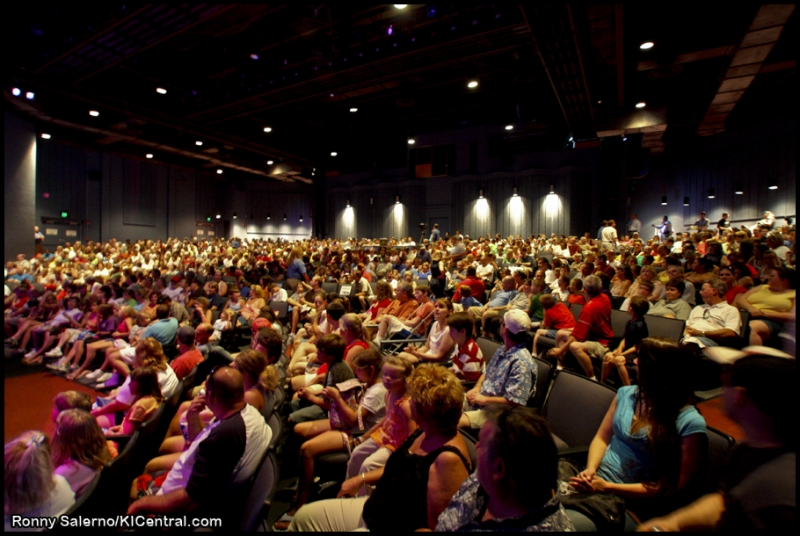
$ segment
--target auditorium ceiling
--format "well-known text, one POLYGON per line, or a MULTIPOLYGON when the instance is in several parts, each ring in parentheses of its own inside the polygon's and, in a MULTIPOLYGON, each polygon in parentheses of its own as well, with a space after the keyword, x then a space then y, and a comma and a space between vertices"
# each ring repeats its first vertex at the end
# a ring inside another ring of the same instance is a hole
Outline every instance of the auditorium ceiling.
POLYGON ((404 166, 409 139, 430 133, 477 127, 510 126, 505 135, 516 140, 545 135, 547 149, 563 148, 571 137, 577 147, 607 136, 637 136, 644 150, 657 154, 737 125, 748 125, 767 115, 794 114, 797 23, 793 5, 646 2, 619 4, 438 4, 400 5, 342 4, 154 5, 110 3, 68 4, 34 2, 19 4, 4 20, 7 47, 4 91, 6 108, 29 118, 40 132, 70 143, 145 159, 280 180, 312 182, 314 169, 345 172, 404 166))

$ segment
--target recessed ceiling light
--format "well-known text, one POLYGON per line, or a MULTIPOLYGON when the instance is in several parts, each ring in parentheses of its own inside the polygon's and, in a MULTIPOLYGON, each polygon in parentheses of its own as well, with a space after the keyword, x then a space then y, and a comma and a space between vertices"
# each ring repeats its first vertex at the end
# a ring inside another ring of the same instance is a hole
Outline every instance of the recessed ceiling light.
POLYGON ((217 169, 216 173, 219 174, 223 174, 223 169, 217 169))
POLYGON ((358 111, 358 108, 354 107, 352 107, 348 110, 353 113, 354 113, 358 111))
POLYGON ((203 142, 199 140, 195 142, 196 146, 202 146, 203 144, 203 142))
POLYGON ((33 100, 35 96, 36 95, 32 92, 28 91, 25 95, 26 99, 31 100, 33 100))
POLYGON ((511 131, 509 130, 513 130, 514 126, 512 125, 507 125, 506 124, 505 129, 511 131))
POLYGON ((260 57, 256 54, 254 53, 250 55, 250 58, 254 60, 258 60, 259 58, 260 57))
POLYGON ((474 88, 478 86, 478 81, 474 80, 472 80, 467 83, 468 88, 474 88))
POLYGON ((50 139, 51 137, 51 135, 47 133, 42 133, 41 136, 41 138, 46 139, 50 139))
POLYGON ((161 87, 157 88, 156 89, 157 93, 162 94, 162 95, 167 93, 167 90, 164 88, 159 88, 161 87))
POLYGON ((272 131, 272 128, 270 127, 264 127, 263 130, 264 132, 268 133, 272 131))
POLYGON ((94 110, 90 110, 89 113, 90 116, 95 117, 99 116, 100 115, 98 111, 94 110))
POLYGON ((21 91, 20 89, 15 87, 11 91, 13 96, 19 96, 21 95, 21 91))
POLYGON ((151 159, 155 156, 151 153, 148 153, 145 155, 147 159, 151 159))
POLYGON ((639 102, 634 106, 639 109, 646 107, 646 103, 644 102, 639 102))
POLYGON ((647 41, 649 42, 645 42, 640 45, 640 49, 645 50, 647 50, 653 48, 654 44, 655 43, 651 42, 647 41))
POLYGON ((335 157, 339 154, 336 152, 332 152, 330 153, 331 157, 335 157))
POLYGON ((398 9, 405 9, 407 6, 407 4, 394 4, 394 7, 398 9))
POLYGON ((273 163, 273 160, 268 160, 267 163, 267 165, 273 165, 274 161, 273 163))
POLYGON ((602 100, 598 100, 597 103, 597 104, 601 104, 602 102, 602 100))
POLYGON ((407 140, 407 142, 409 145, 413 145, 415 144, 415 140, 412 138, 411 138, 407 140))
POLYGON ((778 189, 778 185, 773 185, 775 184, 768 186, 768 189, 772 190, 776 190, 778 189))

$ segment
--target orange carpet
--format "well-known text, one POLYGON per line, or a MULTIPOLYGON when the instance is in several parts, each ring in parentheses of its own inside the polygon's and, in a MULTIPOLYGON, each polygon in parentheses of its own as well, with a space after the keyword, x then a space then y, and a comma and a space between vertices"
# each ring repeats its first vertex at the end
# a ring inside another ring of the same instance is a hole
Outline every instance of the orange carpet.
POLYGON ((39 372, 31 374, 4 379, 4 443, 16 437, 23 432, 29 430, 41 430, 51 438, 55 430, 55 425, 51 420, 51 415, 54 397, 60 392, 70 390, 81 391, 90 394, 93 398, 101 394, 88 387, 47 372, 39 372))

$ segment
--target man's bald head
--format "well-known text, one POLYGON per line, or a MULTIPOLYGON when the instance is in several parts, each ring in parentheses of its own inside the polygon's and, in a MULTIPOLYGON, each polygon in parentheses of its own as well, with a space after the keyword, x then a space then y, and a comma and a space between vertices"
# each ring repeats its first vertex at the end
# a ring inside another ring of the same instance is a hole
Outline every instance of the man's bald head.
POLYGON ((217 369, 207 383, 207 387, 211 396, 220 404, 227 408, 231 408, 244 401, 244 383, 243 378, 240 372, 232 367, 228 366, 217 369))

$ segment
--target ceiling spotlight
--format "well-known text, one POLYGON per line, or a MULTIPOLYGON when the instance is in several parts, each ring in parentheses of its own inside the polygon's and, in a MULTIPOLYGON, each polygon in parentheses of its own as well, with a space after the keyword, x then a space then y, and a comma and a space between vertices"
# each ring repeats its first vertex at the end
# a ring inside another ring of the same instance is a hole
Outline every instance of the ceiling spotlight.
POLYGON ((41 138, 46 139, 50 139, 51 137, 51 135, 47 133, 42 133, 41 136, 41 138))
POLYGON ((472 80, 468 82, 467 87, 470 88, 475 88, 479 85, 477 80, 472 80))
POLYGON ((398 194, 396 197, 395 204, 400 204, 400 197, 398 194))
POLYGON ((374 197, 370 197, 369 202, 370 205, 374 205, 374 197))
POLYGON ((735 189, 735 192, 733 192, 737 195, 743 195, 744 191, 743 185, 739 184, 738 184, 735 189))
POLYGON ((162 94, 162 95, 167 93, 167 90, 164 88, 159 88, 161 87, 157 88, 156 89, 157 93, 162 94))
POLYGON ((628 140, 627 136, 623 136, 622 139, 623 143, 624 142, 628 140))
POLYGON ((714 188, 710 188, 708 192, 708 198, 710 199, 714 199, 715 197, 715 190, 714 188))
POLYGON ((514 126, 512 125, 506 125, 505 128, 505 130, 509 130, 507 131, 513 130, 514 126))
POLYGON ((398 9, 405 9, 407 6, 407 4, 394 4, 394 7, 398 9))
MULTIPOLYGON (((271 220, 271 214, 268 213, 266 218, 268 222, 269 221, 271 220)), ((252 220, 252 217, 251 218, 252 220)))
POLYGON ((485 190, 481 189, 479 191, 479 199, 484 199, 484 191, 485 190))
POLYGON ((206 219, 207 222, 210 222, 211 220, 211 215, 209 214, 207 214, 206 219))
POLYGON ((264 127, 263 130, 265 133, 270 133, 272 130, 272 128, 270 127, 264 127))
POLYGON ((299 221, 301 224, 304 220, 303 221, 303 216, 301 215, 300 214, 299 221))
POLYGON ((90 110, 89 113, 90 116, 95 117, 100 116, 99 111, 94 110, 90 110))
POLYGON ((259 58, 260 57, 256 54, 254 53, 250 55, 250 58, 254 60, 258 60, 259 58))
POLYGON ((350 199, 347 199, 346 206, 346 208, 351 208, 351 204, 350 199))
POLYGON ((598 100, 597 103, 598 104, 602 104, 602 100, 598 100))
POLYGON ((268 160, 267 163, 267 165, 273 165, 274 161, 272 160, 268 160))
POLYGON ((221 217, 221 215, 219 211, 217 211, 216 214, 216 219, 220 219, 221 217))
POLYGON ((777 184, 773 184, 769 186, 768 189, 772 190, 776 190, 778 189, 778 185, 777 184))
POLYGON ((352 107, 348 110, 352 113, 354 113, 358 111, 358 108, 354 107, 352 107))
POLYGON ((216 173, 219 174, 223 174, 223 169, 217 169, 216 173))
POLYGON ((330 155, 331 157, 335 157, 339 154, 336 152, 331 152, 330 155))
POLYGON ((19 96, 21 95, 21 91, 20 89, 15 87, 16 88, 12 88, 11 92, 13 96, 19 96))
POLYGON ((685 206, 689 206, 690 204, 690 198, 688 197, 684 197, 683 205, 685 206))
POLYGON ((665 206, 666 205, 668 204, 667 200, 667 196, 662 196, 661 201, 661 205, 665 206))
POLYGON ((514 187, 512 197, 519 197, 518 190, 518 188, 516 187, 514 187))
POLYGON ((549 195, 556 195, 554 190, 554 186, 552 183, 550 186, 550 190, 549 195))
POLYGON ((638 109, 644 108, 646 105, 646 103, 644 102, 639 102, 634 106, 638 109))
POLYGON ((649 42, 645 42, 640 45, 640 49, 644 50, 648 50, 654 47, 654 43, 652 42, 647 41, 649 42))
POLYGON ((414 145, 415 143, 415 139, 411 138, 410 137, 407 141, 408 145, 414 145))
POLYGON ((234 219, 238 219, 237 213, 235 212, 234 211, 232 218, 234 219))
POLYGON ((25 93, 25 95, 26 99, 31 100, 33 100, 35 96, 36 95, 32 92, 29 91, 25 93))
POLYGON ((202 146, 203 144, 203 142, 199 140, 195 142, 195 145, 198 146, 202 146))
POLYGON ((287 216, 285 213, 283 216, 283 221, 287 221, 287 216))
POLYGON ((151 159, 155 156, 151 153, 148 153, 145 155, 147 159, 151 159))

